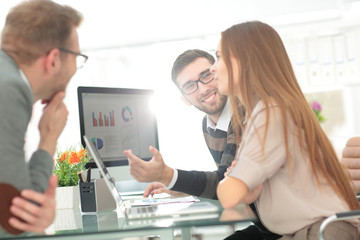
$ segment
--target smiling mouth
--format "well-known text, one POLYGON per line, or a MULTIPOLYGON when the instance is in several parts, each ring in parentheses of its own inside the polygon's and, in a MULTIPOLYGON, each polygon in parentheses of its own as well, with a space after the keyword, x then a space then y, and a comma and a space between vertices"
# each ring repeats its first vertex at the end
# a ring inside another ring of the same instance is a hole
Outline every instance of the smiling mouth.
POLYGON ((203 102, 210 102, 215 98, 216 94, 214 91, 213 93, 211 93, 208 97, 203 100, 203 102))

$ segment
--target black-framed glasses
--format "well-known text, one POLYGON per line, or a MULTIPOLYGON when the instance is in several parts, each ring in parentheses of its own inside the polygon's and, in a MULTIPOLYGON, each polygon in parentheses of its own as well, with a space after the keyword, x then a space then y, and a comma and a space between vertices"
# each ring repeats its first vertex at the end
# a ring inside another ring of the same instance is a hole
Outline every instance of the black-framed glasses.
POLYGON ((194 81, 190 81, 184 84, 181 89, 181 92, 186 95, 189 95, 195 92, 198 88, 198 83, 201 82, 202 84, 206 84, 210 82, 214 79, 214 73, 211 72, 210 69, 208 69, 202 73, 198 79, 194 81))
POLYGON ((79 69, 83 67, 88 59, 88 56, 71 50, 64 48, 58 48, 60 51, 69 53, 75 55, 76 55, 76 63, 77 69, 79 69))

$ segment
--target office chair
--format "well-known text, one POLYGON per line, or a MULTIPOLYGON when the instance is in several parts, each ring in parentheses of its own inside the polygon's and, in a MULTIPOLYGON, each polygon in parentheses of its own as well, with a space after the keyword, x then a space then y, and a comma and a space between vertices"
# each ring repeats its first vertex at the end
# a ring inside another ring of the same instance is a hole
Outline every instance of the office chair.
POLYGON ((17 229, 11 226, 8 221, 10 217, 14 217, 14 215, 10 212, 10 208, 12 199, 16 196, 20 196, 20 192, 13 186, 9 184, 5 183, 0 183, 0 214, 0 226, 7 232, 11 234, 16 235, 23 233, 23 231, 17 229))
POLYGON ((346 220, 351 219, 360 218, 360 210, 352 210, 354 211, 349 211, 345 212, 337 213, 325 219, 321 225, 319 231, 319 239, 321 240, 325 240, 323 233, 325 229, 328 225, 329 224, 336 221, 346 220))
MULTIPOLYGON (((354 211, 349 211, 345 212, 337 213, 325 219, 321 225, 319 231, 319 239, 321 240, 325 240, 323 234, 324 231, 327 226, 331 223, 337 221, 359 218, 360 218, 360 210, 352 210, 354 211)), ((342 158, 352 158, 356 159, 360 162, 360 137, 351 137, 347 142, 342 154, 342 158)), ((360 201, 360 196, 358 192, 356 198, 360 201)))

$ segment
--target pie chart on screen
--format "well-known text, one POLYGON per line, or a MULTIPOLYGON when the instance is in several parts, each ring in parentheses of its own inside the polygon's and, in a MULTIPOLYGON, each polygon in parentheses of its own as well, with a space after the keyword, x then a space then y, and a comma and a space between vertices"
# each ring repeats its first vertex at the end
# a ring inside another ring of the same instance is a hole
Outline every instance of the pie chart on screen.
POLYGON ((129 106, 125 106, 122 110, 122 117, 123 121, 127 123, 132 120, 133 120, 133 115, 131 110, 129 106))
POLYGON ((98 149, 102 149, 104 144, 103 145, 103 140, 99 138, 94 138, 96 137, 92 138, 92 141, 97 148, 98 149))

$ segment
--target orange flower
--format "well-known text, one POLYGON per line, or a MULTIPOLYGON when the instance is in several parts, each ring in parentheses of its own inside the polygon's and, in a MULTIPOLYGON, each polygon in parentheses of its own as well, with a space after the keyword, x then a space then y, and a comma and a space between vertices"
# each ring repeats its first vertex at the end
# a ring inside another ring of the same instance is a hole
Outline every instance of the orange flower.
POLYGON ((62 153, 59 159, 59 162, 61 162, 67 159, 67 152, 63 152, 65 153, 62 153))
POLYGON ((78 152, 80 157, 84 157, 87 153, 88 152, 84 149, 82 149, 78 152))
POLYGON ((72 151, 71 150, 70 155, 68 160, 70 164, 74 164, 80 162, 80 158, 78 153, 74 151, 72 151))
POLYGON ((87 155, 87 150, 83 149, 77 151, 72 148, 63 152, 59 152, 57 156, 59 156, 55 160, 54 172, 58 177, 58 186, 77 186, 79 179, 77 173, 82 170, 85 170, 85 166, 89 159, 87 155))

